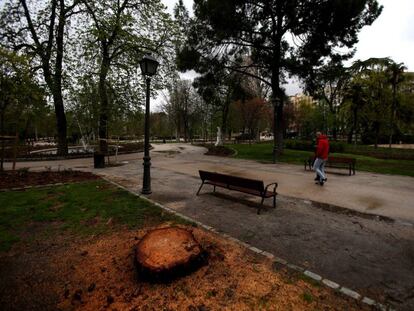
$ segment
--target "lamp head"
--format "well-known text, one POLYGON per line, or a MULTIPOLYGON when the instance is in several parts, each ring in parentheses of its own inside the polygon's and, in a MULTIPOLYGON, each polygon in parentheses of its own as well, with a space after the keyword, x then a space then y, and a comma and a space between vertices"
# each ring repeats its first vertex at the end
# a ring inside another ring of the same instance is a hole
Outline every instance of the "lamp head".
POLYGON ((140 63, 140 66, 142 74, 146 76, 151 76, 155 75, 158 67, 159 63, 156 59, 149 54, 146 54, 139 63, 140 63))

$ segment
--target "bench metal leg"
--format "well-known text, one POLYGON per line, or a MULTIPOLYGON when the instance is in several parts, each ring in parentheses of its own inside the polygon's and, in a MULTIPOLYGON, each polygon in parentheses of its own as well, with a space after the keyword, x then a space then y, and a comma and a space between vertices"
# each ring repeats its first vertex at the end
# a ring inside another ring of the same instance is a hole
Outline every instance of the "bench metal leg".
POLYGON ((214 185, 213 193, 214 192, 216 191, 216 186, 214 185))
POLYGON ((276 208, 276 193, 273 197, 273 208, 276 208))
POLYGON ((204 184, 204 181, 203 181, 198 190, 196 195, 198 196, 201 189, 204 184))
POLYGON ((266 198, 262 197, 261 203, 258 209, 257 214, 259 215, 261 211, 262 205, 263 207, 264 199, 266 198))

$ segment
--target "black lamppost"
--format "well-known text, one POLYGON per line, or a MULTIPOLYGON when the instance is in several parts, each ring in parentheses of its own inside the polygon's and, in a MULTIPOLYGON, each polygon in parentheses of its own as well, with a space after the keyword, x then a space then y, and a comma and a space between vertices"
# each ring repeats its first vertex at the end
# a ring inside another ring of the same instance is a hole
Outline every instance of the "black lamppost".
POLYGON ((150 86, 151 76, 155 75, 157 68, 159 64, 157 60, 153 57, 147 53, 140 62, 140 66, 142 74, 146 77, 146 97, 145 120, 145 132, 144 149, 143 166, 144 168, 142 194, 151 194, 151 178, 150 173, 151 159, 149 153, 149 140, 150 122, 149 118, 150 114, 150 86))

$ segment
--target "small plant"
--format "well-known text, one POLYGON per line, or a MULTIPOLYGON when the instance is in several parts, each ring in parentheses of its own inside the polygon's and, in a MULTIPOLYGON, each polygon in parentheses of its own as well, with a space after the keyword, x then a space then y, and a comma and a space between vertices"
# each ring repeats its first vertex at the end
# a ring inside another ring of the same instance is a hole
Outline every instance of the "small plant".
POLYGON ((29 172, 29 168, 27 167, 22 167, 24 168, 19 168, 17 171, 18 176, 24 178, 26 178, 27 177, 29 172))
POLYGON ((73 174, 73 172, 72 168, 66 168, 61 172, 65 175, 69 175, 73 174))
POLYGON ((306 293, 305 291, 302 295, 303 300, 309 303, 311 303, 314 299, 313 295, 310 293, 306 291, 306 293))
POLYGON ((217 295, 217 291, 215 290, 210 290, 212 291, 207 291, 206 295, 206 299, 207 298, 215 297, 217 295))

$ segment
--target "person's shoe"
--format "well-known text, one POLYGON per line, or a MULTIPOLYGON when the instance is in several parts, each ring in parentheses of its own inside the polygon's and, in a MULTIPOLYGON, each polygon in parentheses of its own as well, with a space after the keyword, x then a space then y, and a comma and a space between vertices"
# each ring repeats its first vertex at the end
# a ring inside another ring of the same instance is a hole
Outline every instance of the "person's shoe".
POLYGON ((319 176, 317 176, 313 179, 316 181, 319 181, 319 176))
POLYGON ((323 186, 324 184, 324 180, 322 179, 319 181, 319 185, 323 186))

